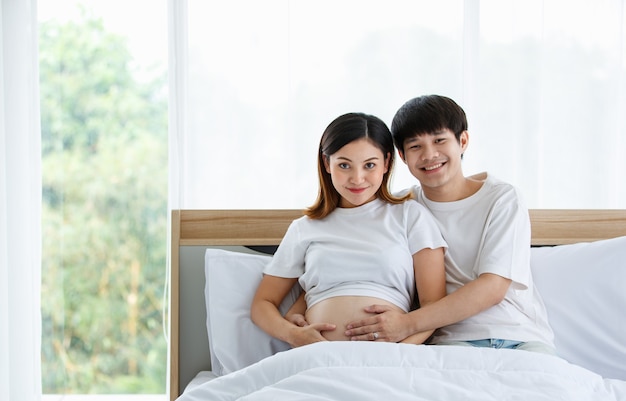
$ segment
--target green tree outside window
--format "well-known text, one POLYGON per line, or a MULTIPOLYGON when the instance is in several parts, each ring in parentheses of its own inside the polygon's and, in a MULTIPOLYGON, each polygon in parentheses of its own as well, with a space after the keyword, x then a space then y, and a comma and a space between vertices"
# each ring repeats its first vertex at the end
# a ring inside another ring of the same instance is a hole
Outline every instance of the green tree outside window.
POLYGON ((167 354, 163 314, 166 271, 167 223, 167 106, 165 73, 157 79, 139 79, 133 68, 133 60, 124 37, 107 32, 101 20, 85 16, 80 22, 47 22, 40 25, 40 70, 43 188, 42 230, 43 234, 42 291, 42 311, 43 325, 42 346, 43 392, 49 394, 70 394, 165 393, 167 354))

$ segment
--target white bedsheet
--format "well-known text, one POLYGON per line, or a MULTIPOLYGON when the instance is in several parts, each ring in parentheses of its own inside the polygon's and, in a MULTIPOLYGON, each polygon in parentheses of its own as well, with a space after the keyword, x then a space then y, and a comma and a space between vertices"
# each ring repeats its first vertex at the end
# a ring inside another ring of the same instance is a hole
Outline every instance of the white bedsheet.
POLYGON ((216 374, 211 371, 202 371, 198 373, 197 373, 195 377, 186 385, 185 390, 186 391, 188 391, 195 387, 205 383, 218 377, 216 374))
POLYGON ((499 350, 480 348, 445 346, 423 346, 389 343, 351 342, 323 342, 276 354, 248 367, 190 388, 177 399, 181 401, 257 400, 357 400, 361 401, 385 399, 390 400, 524 400, 568 400, 626 400, 626 381, 606 379, 590 371, 553 356, 518 350, 499 350))

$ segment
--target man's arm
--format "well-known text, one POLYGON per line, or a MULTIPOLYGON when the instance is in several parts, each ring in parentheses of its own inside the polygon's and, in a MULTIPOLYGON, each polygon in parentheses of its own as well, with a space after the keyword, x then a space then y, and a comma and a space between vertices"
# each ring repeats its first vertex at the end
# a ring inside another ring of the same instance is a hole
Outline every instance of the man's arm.
MULTIPOLYGON (((413 255, 413 263, 418 300, 421 307, 431 304, 441 299, 446 296, 446 278, 444 260, 444 248, 431 249, 425 248, 413 255)), ((426 330, 410 335, 400 342, 408 343, 422 344, 433 334, 434 330, 426 330)), ((379 337, 384 339, 379 332, 379 337)))
POLYGON ((491 273, 484 273, 474 280, 466 284, 454 292, 435 302, 425 305, 418 309, 406 314, 394 312, 384 306, 374 305, 365 310, 369 312, 378 313, 378 315, 350 323, 345 334, 353 340, 371 340, 371 334, 375 332, 389 341, 400 341, 411 335, 435 329, 458 322, 475 315, 501 302, 511 284, 511 280, 491 273))

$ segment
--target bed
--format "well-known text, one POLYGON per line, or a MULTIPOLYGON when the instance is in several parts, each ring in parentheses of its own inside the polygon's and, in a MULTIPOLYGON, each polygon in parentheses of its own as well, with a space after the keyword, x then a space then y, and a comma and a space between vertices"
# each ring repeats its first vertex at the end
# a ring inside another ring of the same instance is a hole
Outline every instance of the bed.
MULTIPOLYGON (((524 351, 445 346, 433 346, 361 342, 327 342, 294 349, 264 334, 250 320, 247 312, 254 288, 261 276, 262 269, 292 220, 302 215, 300 210, 173 210, 172 214, 170 290, 170 372, 169 393, 172 401, 227 400, 346 400, 350 399, 475 400, 626 400, 626 298, 623 288, 626 283, 626 210, 530 210, 532 236, 531 265, 536 284, 543 297, 555 335, 555 343, 560 357, 524 351)), ((286 309, 299 293, 295 287, 281 307, 286 309)))

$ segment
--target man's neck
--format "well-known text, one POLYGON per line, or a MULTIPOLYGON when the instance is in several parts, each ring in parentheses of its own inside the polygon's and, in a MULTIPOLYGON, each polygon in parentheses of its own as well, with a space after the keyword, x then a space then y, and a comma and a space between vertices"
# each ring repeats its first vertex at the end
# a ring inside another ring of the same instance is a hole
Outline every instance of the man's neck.
POLYGON ((461 200, 469 197, 475 194, 482 186, 487 177, 486 171, 469 177, 460 176, 460 179, 449 182, 445 185, 440 187, 428 187, 422 186, 423 192, 427 199, 436 202, 452 202, 461 200))

